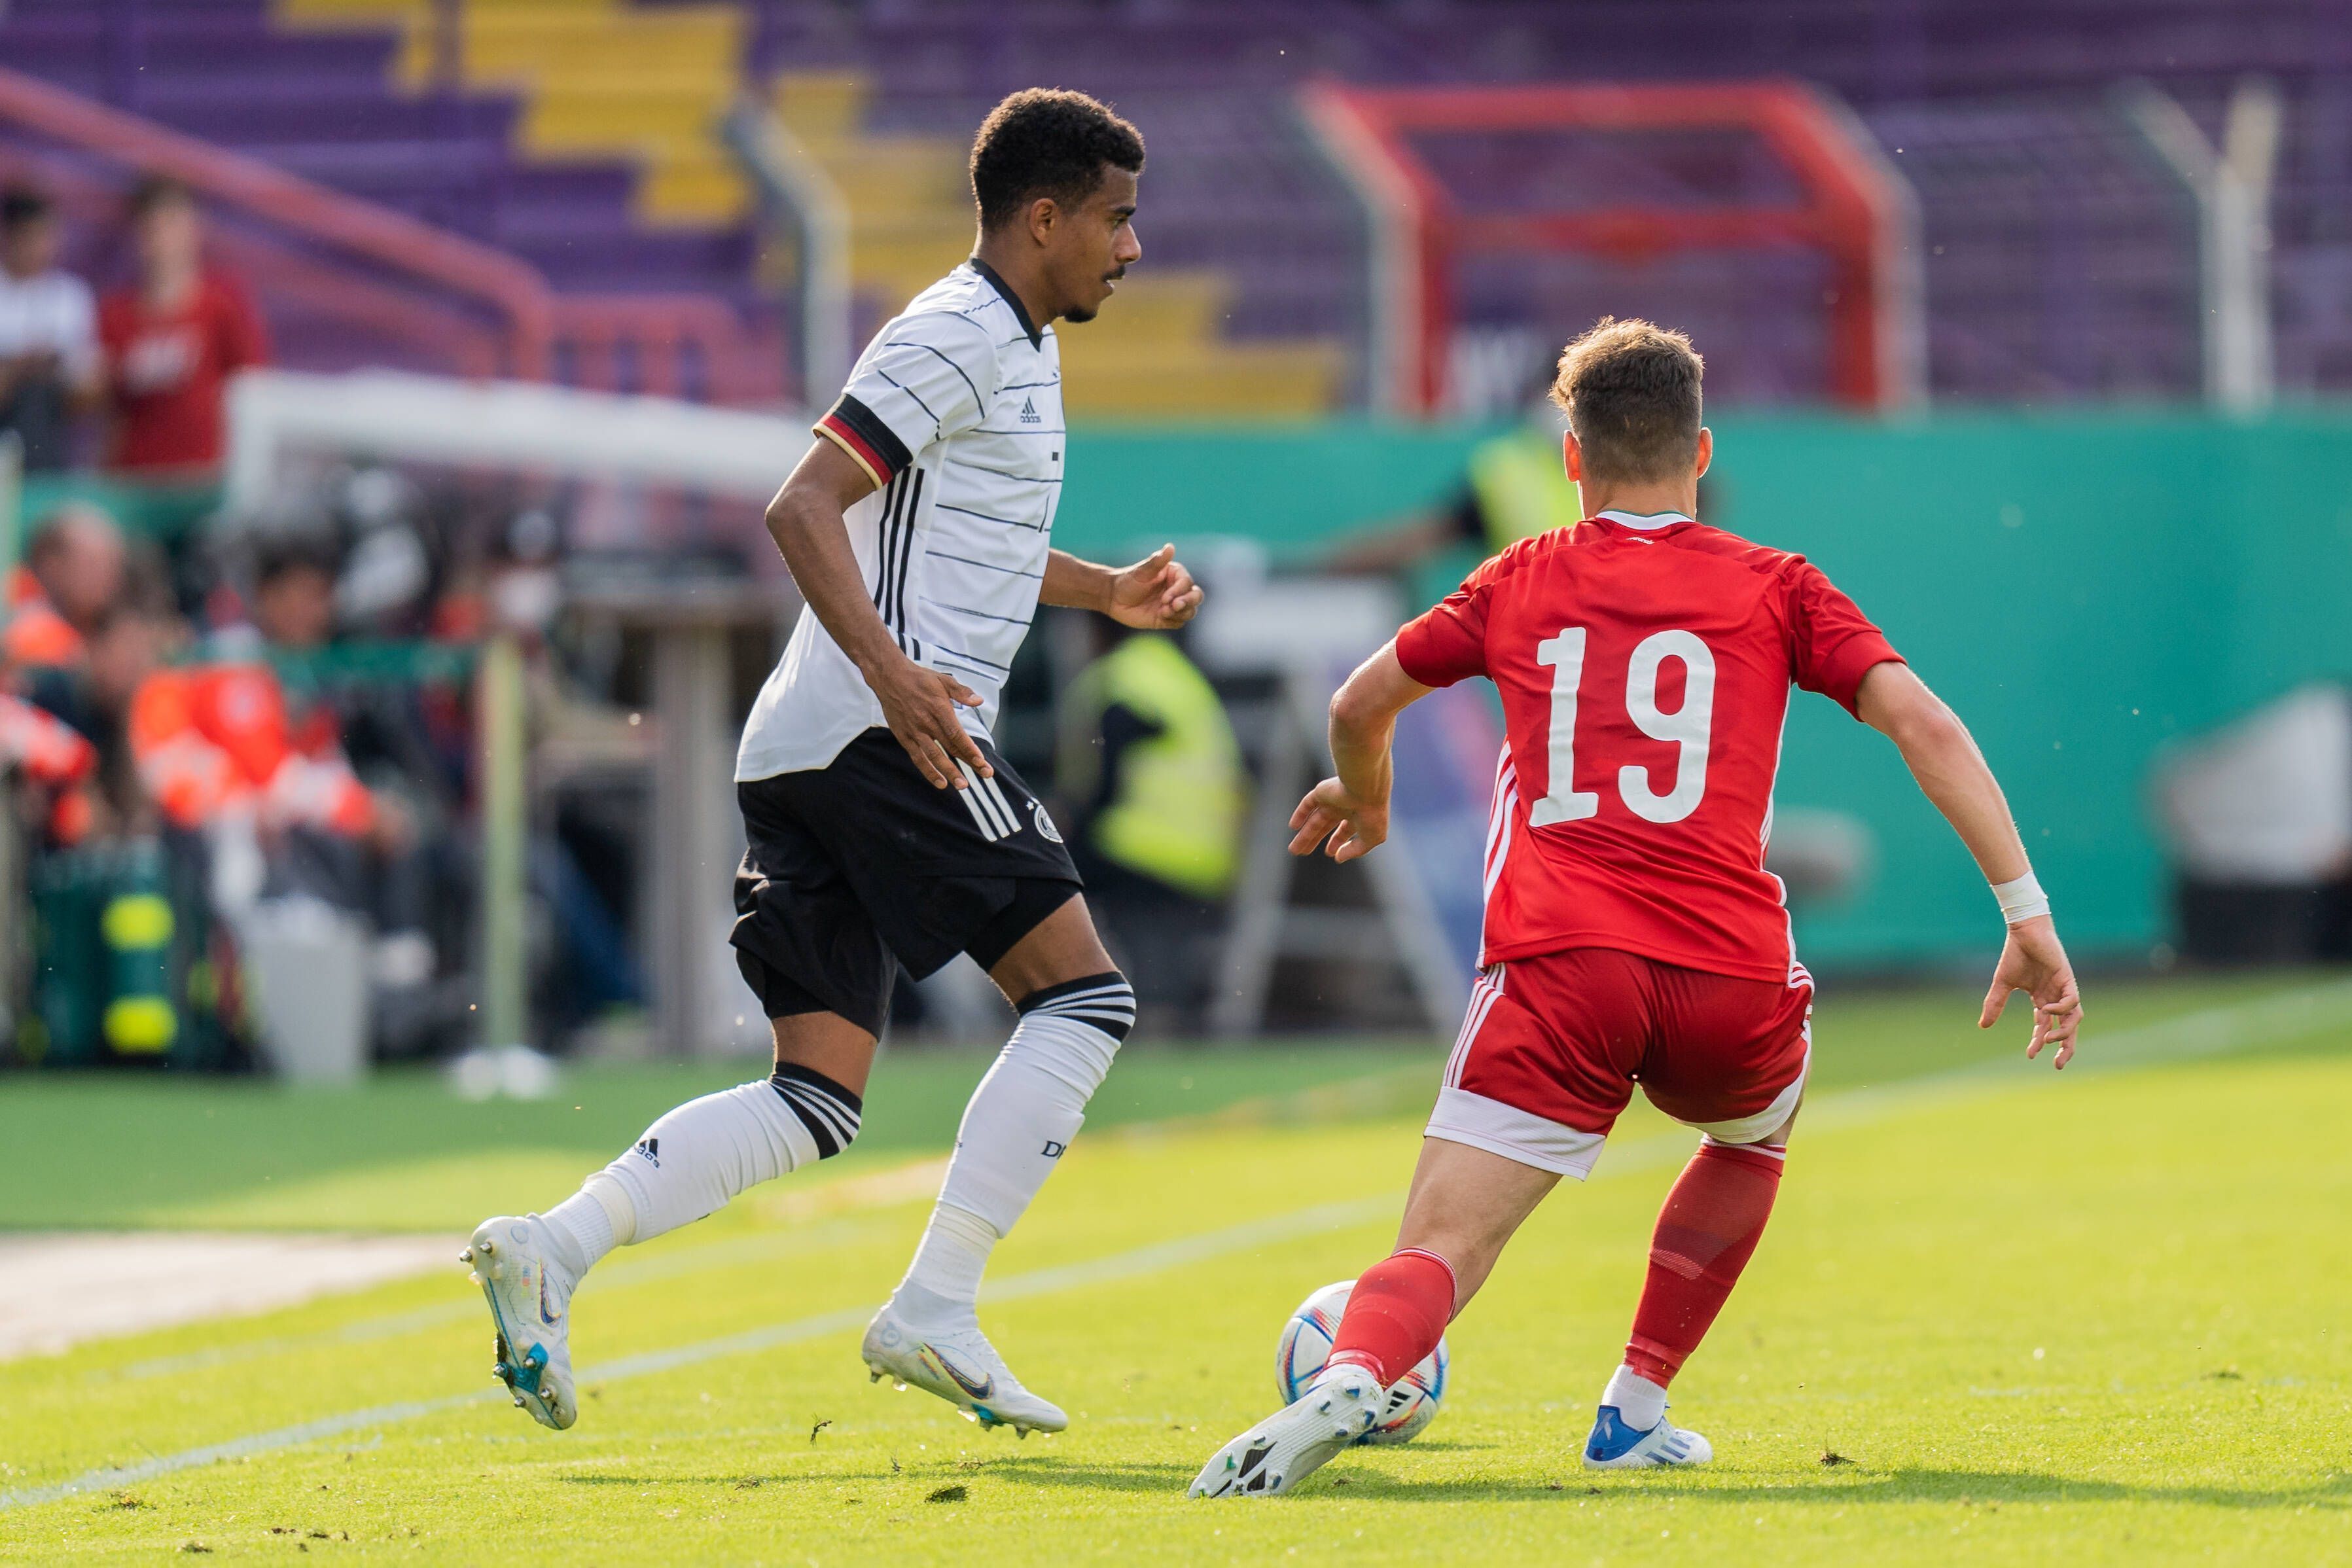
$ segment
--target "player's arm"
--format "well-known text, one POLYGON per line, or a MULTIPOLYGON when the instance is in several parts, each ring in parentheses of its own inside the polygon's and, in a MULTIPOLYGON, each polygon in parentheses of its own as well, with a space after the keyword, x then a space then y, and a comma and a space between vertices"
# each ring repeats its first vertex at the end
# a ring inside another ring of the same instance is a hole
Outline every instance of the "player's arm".
POLYGON ((986 777, 993 770, 957 717, 956 705, 979 706, 982 699, 950 675, 923 668, 901 651, 875 607, 849 538, 844 512, 877 488, 867 470, 830 439, 816 440, 767 508, 766 522, 806 603, 839 647, 853 660, 879 701, 889 729, 928 779, 937 787, 967 787, 957 762, 986 777))
POLYGON ((1328 853, 1335 861, 1348 862, 1376 848, 1388 837, 1391 788, 1392 780, 1391 747, 1398 713, 1433 689, 1412 679, 1402 668, 1393 638, 1351 674, 1329 704, 1329 743, 1337 773, 1312 788, 1293 814, 1291 854, 1307 856, 1328 837, 1328 853))
POLYGON ((1853 705, 1860 719, 1893 740, 1923 792, 1952 825, 2000 900, 2009 924, 2006 942, 1980 1016, 1980 1027, 1990 1027, 2000 1016, 2011 990, 2025 990, 2034 1001, 2035 1019, 2028 1057, 2052 1047, 2055 1067, 2063 1068, 2074 1054, 2082 1012, 2077 984, 2001 790, 1965 725, 1905 664, 1891 661, 1875 664, 1862 679, 1853 705))
POLYGON ((1049 605, 1092 610, 1137 629, 1169 630, 1182 626, 1193 617, 1202 600, 1202 592, 1186 568, 1175 560, 1173 543, 1168 543, 1142 561, 1121 569, 1093 563, 1057 549, 1050 552, 1040 592, 1041 602, 1049 605))

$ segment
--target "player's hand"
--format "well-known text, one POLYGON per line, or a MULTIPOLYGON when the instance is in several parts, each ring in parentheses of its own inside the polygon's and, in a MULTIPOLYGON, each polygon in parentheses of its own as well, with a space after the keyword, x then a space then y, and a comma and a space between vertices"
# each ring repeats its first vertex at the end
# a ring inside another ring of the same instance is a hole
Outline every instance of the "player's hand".
POLYGON ((960 763, 982 777, 992 776, 992 768, 958 717, 957 706, 979 707, 983 700, 952 676, 920 666, 901 654, 863 673, 881 705, 887 727, 933 787, 968 788, 960 763))
POLYGON ((1334 861, 1343 863, 1360 858, 1385 841, 1389 829, 1389 806, 1387 801, 1363 802, 1353 797, 1336 776, 1320 782, 1304 797, 1289 821, 1295 835, 1287 848, 1295 856, 1311 855, 1328 835, 1328 853, 1334 861))
POLYGON ((1174 559, 1174 546, 1169 542, 1149 557, 1113 574, 1107 613, 1122 625, 1144 630, 1171 630, 1182 626, 1196 615, 1204 595, 1188 570, 1174 559))
POLYGON ((2053 1049, 2053 1067, 2062 1070, 2074 1057, 2083 1009, 2075 978, 2050 917, 2044 915, 2011 928, 1980 1016, 1979 1027, 1990 1028, 2000 1019, 2011 991, 2026 991, 2034 1005, 2034 1025, 2026 1057, 2037 1058, 2046 1046, 2053 1049))

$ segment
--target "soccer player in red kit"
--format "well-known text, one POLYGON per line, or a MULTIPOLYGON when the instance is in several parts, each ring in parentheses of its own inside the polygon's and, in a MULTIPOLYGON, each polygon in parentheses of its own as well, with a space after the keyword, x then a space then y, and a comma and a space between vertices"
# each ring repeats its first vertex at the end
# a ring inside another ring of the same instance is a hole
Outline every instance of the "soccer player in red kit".
POLYGON ((1790 687, 1823 693, 1890 738, 1991 883, 2009 931, 1979 1022, 1990 1027, 2014 989, 2029 993, 2036 1013, 2028 1055, 2071 1058, 2082 1011, 2075 982, 2000 788, 1967 731, 1853 604, 1802 557, 1751 543, 1696 521, 1696 489, 1713 448, 1701 419, 1701 362, 1685 336, 1640 321, 1604 321, 1564 353, 1553 395, 1570 418, 1564 460, 1583 498, 1584 521, 1511 545, 1360 668, 1332 702, 1330 737, 1338 773, 1311 791, 1294 815, 1292 852, 1356 859, 1386 838, 1395 715, 1433 689, 1483 675, 1499 688, 1507 732, 1486 848, 1483 965, 1429 1125, 1394 1253, 1355 1283, 1327 1367, 1300 1400, 1228 1443, 1192 1483, 1195 1497, 1285 1492, 1370 1427, 1389 1387, 1423 1358, 1483 1283, 1509 1237, 1562 1175, 1585 1178, 1633 1087, 1703 1138, 1661 1211, 1624 1359, 1606 1386, 1584 1454, 1589 1468, 1704 1464, 1711 1446, 1665 1419, 1666 1387, 1710 1326, 1759 1242, 1773 1204, 1809 1065, 1811 980, 1794 954, 1780 885, 1762 866, 1790 687))

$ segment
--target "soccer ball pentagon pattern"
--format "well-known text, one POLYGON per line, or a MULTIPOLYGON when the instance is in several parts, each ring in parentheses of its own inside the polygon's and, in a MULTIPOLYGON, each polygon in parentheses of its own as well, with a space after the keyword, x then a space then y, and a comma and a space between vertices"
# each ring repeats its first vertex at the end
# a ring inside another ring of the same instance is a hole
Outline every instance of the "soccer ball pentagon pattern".
MULTIPOLYGON (((1324 1366, 1354 1281, 1341 1280, 1316 1290, 1290 1315, 1279 1337, 1276 1363, 1278 1389, 1285 1405, 1296 1402, 1324 1366)), ((1390 1389, 1386 1407, 1370 1430, 1356 1441, 1360 1444, 1402 1444, 1420 1433, 1437 1415, 1446 1389, 1449 1349, 1442 1337, 1436 1348, 1390 1389)))

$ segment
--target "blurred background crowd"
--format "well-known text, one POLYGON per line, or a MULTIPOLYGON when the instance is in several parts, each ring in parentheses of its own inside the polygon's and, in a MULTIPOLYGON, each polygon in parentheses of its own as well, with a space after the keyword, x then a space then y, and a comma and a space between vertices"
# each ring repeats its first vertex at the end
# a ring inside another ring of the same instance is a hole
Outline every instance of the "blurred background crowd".
MULTIPOLYGON (((1142 266, 1101 322, 1061 333, 1073 432, 1062 541, 1117 559, 1175 538, 1212 597, 1184 637, 1139 637, 1045 611, 1013 679, 1000 742, 1049 796, 1158 1030, 1189 1037, 1294 1026, 1447 1028, 1475 944, 1475 860, 1498 731, 1482 697, 1435 707, 1408 752, 1400 853, 1377 871, 1284 864, 1278 819, 1319 761, 1319 707, 1338 672, 1487 552, 1577 515, 1538 395, 1559 342, 1609 312, 1685 327, 1705 353, 1719 452, 1708 521, 1816 555, 1979 728, 2092 963, 2295 962, 2352 953, 2352 10, 2340 0, 17 0, 0 7, 0 1060, 336 1073, 489 1046, 631 1055, 760 1048, 725 955, 730 738, 800 606, 757 519, 865 337, 970 244, 964 142, 1003 91, 1063 84, 1108 98, 1146 132, 1142 266)), ((1939 973, 1986 940, 1960 866, 1883 761, 1810 709, 1793 720, 1774 853, 1812 967, 1833 977, 1939 973)), ((987 1035, 994 998, 975 971, 903 993, 899 1034, 987 1035)))

